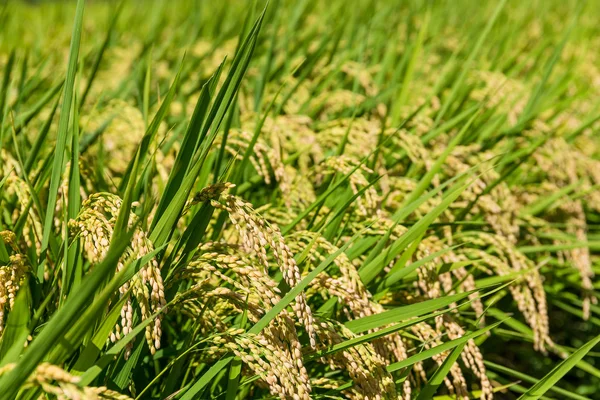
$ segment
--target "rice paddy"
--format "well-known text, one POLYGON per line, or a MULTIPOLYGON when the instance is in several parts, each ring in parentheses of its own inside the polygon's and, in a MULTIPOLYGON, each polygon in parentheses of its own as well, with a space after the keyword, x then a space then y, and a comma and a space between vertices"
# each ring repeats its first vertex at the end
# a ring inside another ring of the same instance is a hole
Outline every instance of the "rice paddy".
POLYGON ((0 15, 0 399, 483 399, 600 399, 600 307, 595 276, 600 270, 600 130, 599 7, 595 2, 518 1, 327 1, 76 1, 2 2, 0 15))

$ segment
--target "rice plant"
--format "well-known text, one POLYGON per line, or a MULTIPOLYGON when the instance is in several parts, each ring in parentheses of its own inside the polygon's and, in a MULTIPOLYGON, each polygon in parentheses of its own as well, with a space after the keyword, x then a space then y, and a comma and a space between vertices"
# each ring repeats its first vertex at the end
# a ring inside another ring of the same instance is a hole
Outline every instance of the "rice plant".
POLYGON ((599 4, 591 1, 448 1, 338 0, 262 1, 14 1, 0 4, 0 399, 483 399, 599 399, 600 310, 595 273, 600 271, 600 114, 599 4))

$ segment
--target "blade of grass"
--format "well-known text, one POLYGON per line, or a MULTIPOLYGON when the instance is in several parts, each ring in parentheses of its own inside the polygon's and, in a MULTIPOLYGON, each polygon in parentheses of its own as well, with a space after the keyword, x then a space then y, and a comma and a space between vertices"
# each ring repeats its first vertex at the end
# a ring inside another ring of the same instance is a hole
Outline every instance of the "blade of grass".
POLYGON ((416 400, 425 400, 433 398, 438 388, 443 382, 451 368, 460 356, 467 342, 464 342, 455 347, 439 367, 434 374, 428 381, 426 385, 420 390, 416 400))
POLYGON ((41 246, 41 251, 37 276, 39 280, 43 279, 43 275, 45 262, 45 257, 52 232, 54 216, 56 205, 58 190, 64 169, 64 159, 67 146, 69 121, 73 97, 76 71, 80 46, 84 6, 85 0, 77 0, 76 13, 69 53, 64 95, 60 115, 58 129, 58 134, 54 156, 45 217, 43 228, 43 234, 41 246))
POLYGON ((542 396, 549 390, 555 386, 576 364, 584 358, 586 354, 592 350, 600 341, 600 335, 585 344, 558 365, 549 373, 526 392, 518 399, 538 399, 542 396))

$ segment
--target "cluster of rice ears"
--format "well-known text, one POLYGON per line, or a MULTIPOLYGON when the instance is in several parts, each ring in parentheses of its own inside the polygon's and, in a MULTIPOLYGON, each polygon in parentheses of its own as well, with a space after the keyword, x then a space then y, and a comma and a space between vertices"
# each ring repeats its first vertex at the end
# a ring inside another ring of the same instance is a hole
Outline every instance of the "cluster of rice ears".
POLYGON ((0 13, 0 399, 474 399, 600 399, 600 353, 592 351, 600 339, 600 307, 594 274, 600 271, 600 89, 600 5, 596 2, 532 1, 315 1, 80 1, 1 2, 0 13))

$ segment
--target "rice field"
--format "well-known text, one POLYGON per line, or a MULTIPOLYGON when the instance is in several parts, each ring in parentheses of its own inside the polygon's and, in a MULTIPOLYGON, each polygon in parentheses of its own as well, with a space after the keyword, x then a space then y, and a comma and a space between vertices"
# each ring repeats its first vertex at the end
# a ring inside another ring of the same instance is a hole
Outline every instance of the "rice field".
POLYGON ((548 0, 516 1, 279 0, 15 1, 0 2, 0 399, 182 399, 417 399, 600 399, 600 305, 596 278, 600 265, 600 2, 548 0))

